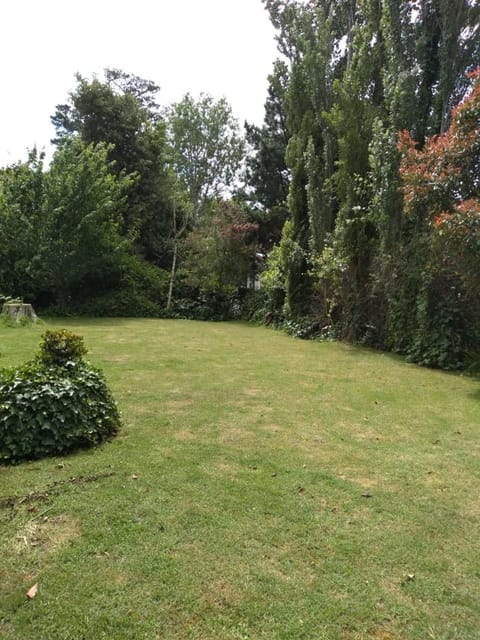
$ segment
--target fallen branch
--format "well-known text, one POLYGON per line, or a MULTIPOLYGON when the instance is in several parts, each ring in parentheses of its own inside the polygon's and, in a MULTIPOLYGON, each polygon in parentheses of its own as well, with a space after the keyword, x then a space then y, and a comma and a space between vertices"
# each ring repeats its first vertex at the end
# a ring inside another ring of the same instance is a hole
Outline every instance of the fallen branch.
POLYGON ((48 485, 46 489, 29 492, 30 493, 21 496, 15 495, 0 497, 0 507, 13 509, 23 504, 35 501, 48 499, 49 496, 53 494, 58 494, 60 487, 72 484, 82 484, 97 481, 115 475, 115 472, 103 472, 91 475, 72 477, 68 479, 56 481, 48 485))

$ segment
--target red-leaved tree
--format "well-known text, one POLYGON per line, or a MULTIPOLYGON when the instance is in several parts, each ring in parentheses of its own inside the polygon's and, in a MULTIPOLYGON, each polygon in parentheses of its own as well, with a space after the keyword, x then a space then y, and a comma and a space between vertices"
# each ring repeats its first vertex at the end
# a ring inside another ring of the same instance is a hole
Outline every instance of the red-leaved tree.
POLYGON ((467 97, 452 111, 450 128, 442 135, 427 138, 423 149, 418 149, 409 132, 404 131, 399 134, 399 148, 401 155, 401 173, 405 215, 414 219, 430 236, 433 249, 443 268, 447 268, 464 282, 465 286, 472 292, 480 286, 480 67, 469 75, 472 85, 467 97))

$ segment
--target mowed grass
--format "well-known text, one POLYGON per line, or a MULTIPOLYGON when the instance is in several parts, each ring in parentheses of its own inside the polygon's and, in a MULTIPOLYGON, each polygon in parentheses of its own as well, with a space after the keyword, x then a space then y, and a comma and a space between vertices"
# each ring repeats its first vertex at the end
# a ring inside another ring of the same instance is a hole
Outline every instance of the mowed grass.
POLYGON ((0 638, 7 640, 187 639, 472 640, 480 637, 480 381, 420 368, 392 356, 343 344, 302 342, 265 328, 233 323, 218 324, 151 320, 67 320, 29 329, 0 329, 0 366, 19 364, 33 355, 44 327, 63 326, 84 336, 91 361, 103 369, 121 408, 124 426, 118 438, 95 450, 0 469, 0 496, 19 496, 19 500, 0 503, 0 638), (38 596, 28 601, 26 591, 38 581, 38 596))

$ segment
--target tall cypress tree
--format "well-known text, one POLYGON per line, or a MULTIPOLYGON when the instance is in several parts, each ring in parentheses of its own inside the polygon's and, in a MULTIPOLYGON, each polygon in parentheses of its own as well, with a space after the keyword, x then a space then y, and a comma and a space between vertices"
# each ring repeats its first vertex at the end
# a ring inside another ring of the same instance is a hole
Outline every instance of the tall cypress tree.
POLYGON ((290 68, 286 107, 290 139, 286 156, 291 175, 288 203, 291 220, 288 230, 289 255, 283 253, 287 310, 293 317, 318 311, 323 295, 335 309, 335 323, 344 335, 365 340, 374 330, 374 343, 404 349, 389 333, 413 335, 407 317, 420 298, 420 278, 426 258, 424 243, 428 241, 425 214, 419 210, 416 216, 404 216, 399 184, 398 130, 408 129, 421 149, 427 136, 440 133, 447 126, 451 108, 461 100, 468 87, 464 72, 479 64, 479 0, 420 0, 414 4, 396 0, 320 0, 304 3, 288 0, 263 0, 278 31, 279 50, 288 58, 290 68), (389 319, 395 315, 395 330, 389 319), (396 312, 402 306, 403 319, 396 312))

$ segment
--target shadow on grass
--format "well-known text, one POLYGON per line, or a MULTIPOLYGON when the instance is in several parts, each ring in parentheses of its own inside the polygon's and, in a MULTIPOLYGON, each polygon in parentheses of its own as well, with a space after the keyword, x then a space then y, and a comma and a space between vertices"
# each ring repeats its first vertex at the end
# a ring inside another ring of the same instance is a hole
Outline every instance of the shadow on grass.
POLYGON ((405 356, 397 353, 389 352, 362 345, 344 342, 337 342, 345 348, 345 353, 354 357, 358 357, 365 358, 365 356, 375 356, 385 358, 398 364, 429 371, 444 375, 459 377, 467 377, 472 379, 476 379, 480 382, 480 375, 470 373, 466 370, 454 371, 442 369, 438 367, 431 367, 408 361, 405 356))
POLYGON ((480 401, 480 380, 478 380, 479 384, 479 388, 469 393, 469 397, 475 400, 480 401))

